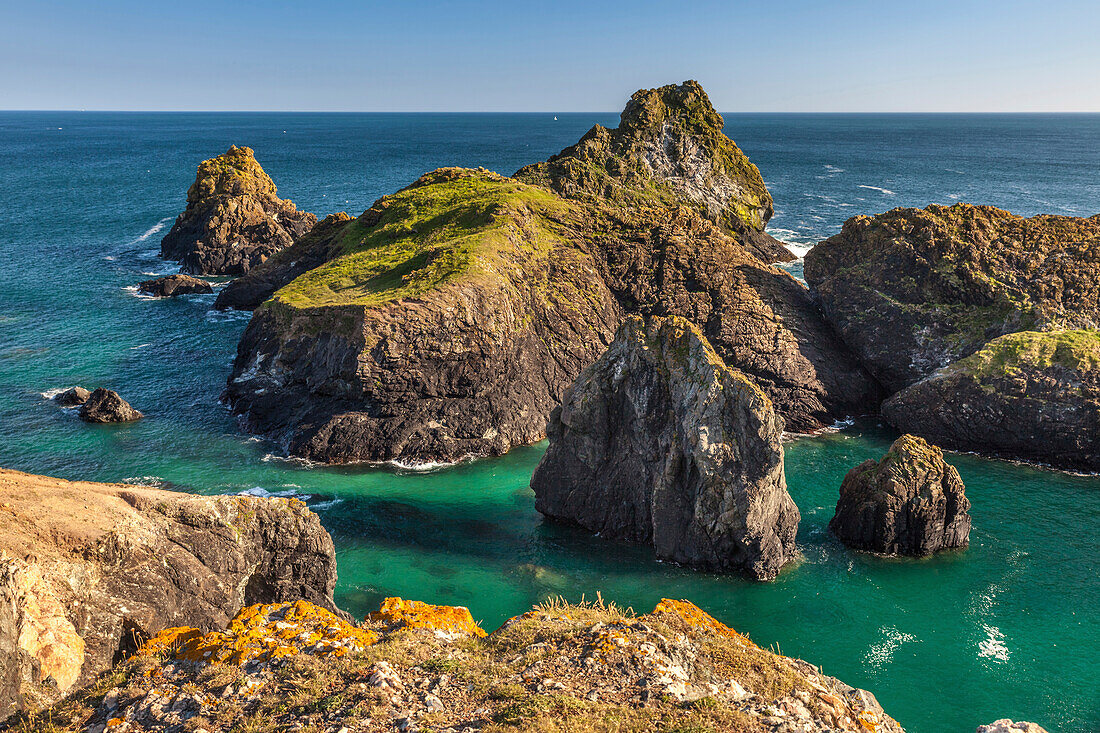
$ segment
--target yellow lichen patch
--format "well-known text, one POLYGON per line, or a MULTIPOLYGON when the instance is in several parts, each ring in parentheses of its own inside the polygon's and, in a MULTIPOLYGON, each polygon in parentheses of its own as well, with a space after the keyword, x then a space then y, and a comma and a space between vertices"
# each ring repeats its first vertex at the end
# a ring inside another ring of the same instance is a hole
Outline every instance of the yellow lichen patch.
POLYGON ((176 638, 165 632, 151 640, 147 647, 155 642, 171 652, 171 657, 187 661, 241 665, 252 660, 268 661, 301 653, 324 657, 338 657, 374 644, 380 637, 374 632, 356 627, 328 611, 306 601, 297 601, 293 603, 259 604, 245 608, 233 619, 228 630, 201 635, 187 629, 173 629, 176 638))
POLYGON ((650 615, 672 614, 676 616, 692 628, 710 631, 714 633, 743 641, 747 641, 745 637, 717 620, 690 602, 685 600, 661 599, 650 615))
POLYGON ((200 630, 192 627, 171 627, 161 631, 149 640, 138 650, 137 654, 143 656, 155 656, 165 653, 171 656, 184 645, 202 638, 203 634, 200 630))
POLYGON ((385 599, 379 610, 368 615, 368 620, 385 623, 398 628, 420 628, 452 634, 486 637, 486 632, 474 621, 467 607, 434 605, 395 597, 385 599))

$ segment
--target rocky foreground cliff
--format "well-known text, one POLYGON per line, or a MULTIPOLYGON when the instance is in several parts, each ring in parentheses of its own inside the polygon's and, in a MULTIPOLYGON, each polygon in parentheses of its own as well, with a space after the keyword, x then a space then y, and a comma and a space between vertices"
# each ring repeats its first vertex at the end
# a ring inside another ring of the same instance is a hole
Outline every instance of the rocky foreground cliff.
POLYGON ((336 575, 334 547, 317 518, 298 501, 229 497, 205 497, 136 486, 67 481, 0 469, 0 720, 24 707, 37 708, 92 680, 167 627, 188 624, 206 631, 223 629, 243 605, 303 599, 335 611, 332 596, 336 575))
POLYGON ((205 634, 187 627, 166 630, 146 644, 136 656, 50 710, 16 721, 16 730, 87 731, 93 733, 275 731, 298 730, 362 732, 615 731, 619 733, 702 730, 743 733, 823 731, 901 733, 901 727, 882 710, 873 695, 823 674, 811 664, 768 652, 686 601, 664 600, 642 617, 601 602, 576 605, 549 601, 486 634, 465 609, 391 598, 357 626, 306 602, 246 607, 225 631, 205 634))
POLYGON ((424 176, 412 186, 380 200, 359 218, 328 217, 317 230, 240 279, 218 299, 223 306, 259 306, 240 345, 225 396, 248 428, 280 440, 289 453, 320 461, 453 461, 469 455, 493 455, 542 438, 547 418, 567 385, 606 347, 624 315, 680 315, 698 325, 727 364, 748 373, 771 399, 790 430, 805 431, 875 409, 881 389, 838 339, 801 284, 769 264, 778 255, 759 244, 773 205, 757 169, 722 132, 722 121, 696 82, 634 94, 616 131, 596 127, 576 146, 509 179, 484 170, 443 169, 424 176))
POLYGON ((245 273, 310 230, 317 220, 315 215, 297 210, 293 202, 278 198, 275 184, 258 163, 251 148, 231 146, 226 153, 202 162, 198 168, 195 181, 188 190, 186 207, 161 242, 161 257, 180 262, 183 270, 192 274, 224 275, 245 273))

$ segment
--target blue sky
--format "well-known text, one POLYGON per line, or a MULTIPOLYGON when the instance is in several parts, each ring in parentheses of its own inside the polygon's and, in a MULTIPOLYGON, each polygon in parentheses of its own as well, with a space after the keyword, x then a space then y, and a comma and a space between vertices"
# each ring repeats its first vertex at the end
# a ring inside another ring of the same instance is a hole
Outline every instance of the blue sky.
POLYGON ((632 90, 695 78, 703 84, 721 111, 1100 111, 1100 2, 1068 0, 1041 2, 807 1, 633 2, 546 0, 539 2, 332 2, 178 1, 0 0, 0 109, 492 111, 618 111, 632 90))

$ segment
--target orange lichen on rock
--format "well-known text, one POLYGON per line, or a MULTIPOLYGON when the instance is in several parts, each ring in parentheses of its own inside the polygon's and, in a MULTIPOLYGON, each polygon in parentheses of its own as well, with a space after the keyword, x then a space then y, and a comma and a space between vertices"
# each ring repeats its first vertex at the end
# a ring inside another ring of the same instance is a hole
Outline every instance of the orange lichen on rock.
POLYGON ((170 657, 185 661, 241 665, 252 660, 268 661, 301 653, 324 657, 338 657, 374 644, 380 638, 377 633, 356 627, 332 613, 305 600, 291 603, 259 604, 244 608, 232 621, 227 631, 202 634, 198 630, 182 627, 165 630, 149 641, 142 649, 142 653, 153 654, 167 651, 170 657))
POLYGON ((467 607, 434 605, 418 601, 406 600, 396 597, 385 598, 379 610, 368 615, 367 620, 387 624, 394 628, 403 628, 426 629, 447 634, 486 637, 486 632, 474 621, 467 607))
POLYGON ((187 643, 193 642, 203 637, 203 632, 193 627, 171 627, 163 630, 151 638, 137 651, 137 655, 144 656, 157 656, 163 654, 172 656, 187 643))
POLYGON ((687 600, 674 600, 665 598, 659 602, 650 615, 672 614, 678 617, 691 628, 705 630, 724 636, 740 640, 747 641, 746 637, 733 630, 687 600))

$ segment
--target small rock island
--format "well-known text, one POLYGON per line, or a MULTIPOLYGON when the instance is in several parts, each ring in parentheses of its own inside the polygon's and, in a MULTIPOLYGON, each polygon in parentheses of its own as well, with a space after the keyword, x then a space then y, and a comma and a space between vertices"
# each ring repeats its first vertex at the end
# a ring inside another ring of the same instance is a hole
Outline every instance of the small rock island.
POLYGON ((225 153, 199 164, 195 181, 187 192, 187 205, 161 243, 161 257, 181 262, 183 272, 202 275, 233 275, 245 273, 310 230, 317 221, 315 214, 299 211, 291 201, 278 198, 275 184, 258 163, 251 148, 232 146, 225 153))
POLYGON ((888 555, 925 556, 941 550, 968 546, 971 520, 963 483, 956 469, 944 461, 942 451, 914 435, 904 435, 894 442, 889 451, 880 461, 869 460, 852 469, 843 480, 835 514, 829 525, 830 530, 844 543, 853 548, 888 555))
POLYGON ((549 517, 572 522, 608 537, 651 544, 660 558, 714 570, 742 570, 758 580, 770 580, 796 555, 795 540, 800 514, 786 488, 781 439, 783 424, 765 393, 741 372, 728 368, 696 326, 686 319, 631 316, 624 322, 606 353, 581 373, 549 420, 549 447, 531 479, 538 510, 549 517))
POLYGON ((115 391, 103 388, 97 388, 89 394, 81 404, 79 412, 80 419, 90 423, 116 423, 137 421, 142 418, 143 414, 134 408, 115 391))
POLYGON ((189 294, 209 294, 214 292, 212 286, 204 280, 185 274, 175 274, 141 282, 138 286, 140 292, 157 297, 170 297, 189 294))

